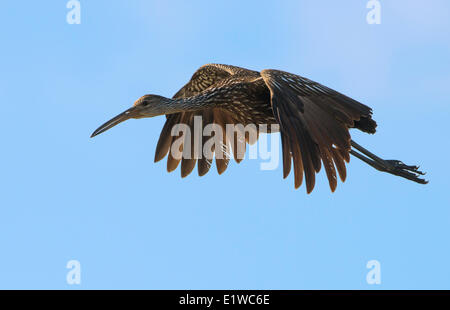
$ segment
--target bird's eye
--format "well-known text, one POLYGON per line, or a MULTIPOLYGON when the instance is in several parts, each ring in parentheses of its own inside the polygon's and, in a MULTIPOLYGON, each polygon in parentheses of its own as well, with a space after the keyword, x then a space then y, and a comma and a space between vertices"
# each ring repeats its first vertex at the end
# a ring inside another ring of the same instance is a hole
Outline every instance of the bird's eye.
POLYGON ((142 106, 148 106, 149 105, 149 101, 143 101, 142 104, 142 106))

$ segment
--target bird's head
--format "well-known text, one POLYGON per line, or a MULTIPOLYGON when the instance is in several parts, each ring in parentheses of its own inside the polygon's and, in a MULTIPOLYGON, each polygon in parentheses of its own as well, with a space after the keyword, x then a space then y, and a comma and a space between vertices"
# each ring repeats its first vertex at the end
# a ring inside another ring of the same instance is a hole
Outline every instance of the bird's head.
POLYGON ((169 99, 161 96, 155 95, 145 95, 140 98, 136 100, 133 106, 110 120, 105 123, 95 130, 91 136, 91 138, 104 132, 120 123, 125 121, 129 119, 135 119, 152 117, 161 115, 165 114, 167 107, 169 99))

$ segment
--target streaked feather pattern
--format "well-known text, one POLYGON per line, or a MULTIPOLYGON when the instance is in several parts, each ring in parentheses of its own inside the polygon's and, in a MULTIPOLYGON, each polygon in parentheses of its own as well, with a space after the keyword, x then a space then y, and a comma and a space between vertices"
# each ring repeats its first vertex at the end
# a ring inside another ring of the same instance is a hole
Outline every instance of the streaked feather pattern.
MULTIPOLYGON (((155 161, 159 161, 168 154, 167 169, 171 171, 175 170, 181 160, 181 174, 183 178, 193 171, 198 162, 198 174, 203 177, 210 169, 214 158, 206 158, 202 152, 207 137, 203 137, 199 148, 195 149, 192 136, 190 153, 181 147, 179 152, 183 152, 183 159, 172 158, 170 150, 174 143, 179 137, 172 137, 170 132, 173 126, 180 123, 187 124, 195 135, 203 135, 199 131, 194 133, 194 116, 202 116, 202 130, 209 124, 216 124, 223 129, 222 145, 214 149, 216 166, 219 175, 227 169, 229 161, 228 152, 232 152, 237 162, 241 161, 246 143, 250 143, 248 134, 227 133, 225 125, 280 124, 283 158, 283 177, 287 178, 293 165, 295 187, 299 188, 305 179, 307 193, 311 192, 315 185, 315 174, 319 172, 323 164, 332 192, 337 188, 337 174, 343 182, 346 178, 346 169, 345 162, 349 162, 349 153, 351 148, 349 128, 355 128, 371 133, 375 132, 376 123, 371 119, 372 113, 370 108, 346 96, 315 82, 297 75, 277 70, 263 70, 262 73, 233 66, 210 64, 198 69, 187 84, 174 95, 174 99, 187 98, 193 102, 202 102, 207 105, 201 110, 177 113, 168 115, 156 148, 155 161)), ((184 144, 190 143, 186 136, 184 144)))

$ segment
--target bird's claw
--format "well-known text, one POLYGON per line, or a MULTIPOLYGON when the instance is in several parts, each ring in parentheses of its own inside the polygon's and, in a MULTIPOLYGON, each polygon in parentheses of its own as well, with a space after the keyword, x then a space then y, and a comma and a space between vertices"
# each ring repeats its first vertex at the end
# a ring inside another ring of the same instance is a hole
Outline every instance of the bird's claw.
POLYGON ((423 176, 427 173, 425 173, 419 170, 420 166, 411 165, 407 165, 402 162, 398 160, 385 160, 386 164, 387 162, 387 167, 386 172, 388 172, 408 179, 417 182, 417 183, 426 184, 428 183, 428 181, 419 177, 419 176, 423 176))

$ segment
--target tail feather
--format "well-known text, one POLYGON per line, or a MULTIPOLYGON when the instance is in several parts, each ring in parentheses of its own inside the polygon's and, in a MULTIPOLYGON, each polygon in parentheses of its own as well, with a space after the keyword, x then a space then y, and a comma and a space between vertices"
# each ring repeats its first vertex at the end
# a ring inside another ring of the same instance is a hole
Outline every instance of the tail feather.
POLYGON ((367 133, 374 134, 376 131, 377 123, 371 117, 371 116, 366 117, 362 116, 359 121, 354 121, 354 127, 362 131, 367 133))

